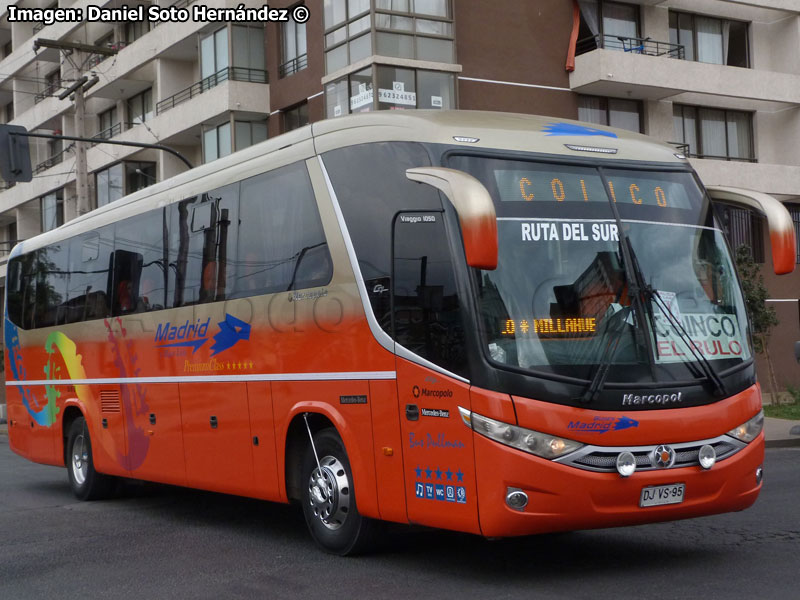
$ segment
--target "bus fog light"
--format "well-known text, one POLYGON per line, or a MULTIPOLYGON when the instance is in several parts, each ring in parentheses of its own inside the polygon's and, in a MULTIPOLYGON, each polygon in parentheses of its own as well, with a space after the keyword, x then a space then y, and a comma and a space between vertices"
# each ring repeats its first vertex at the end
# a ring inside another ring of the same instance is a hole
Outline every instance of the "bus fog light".
POLYGON ((524 510, 528 503, 528 497, 525 492, 517 488, 508 488, 506 498, 506 502, 509 507, 515 510, 520 511, 524 510))
POLYGON ((759 466, 756 470, 756 483, 758 486, 761 482, 763 478, 763 470, 762 466, 759 466))
POLYGON ((708 470, 715 464, 716 460, 716 453, 714 449, 711 445, 706 444, 700 448, 698 457, 700 465, 704 470, 708 470))
POLYGON ((627 450, 618 455, 616 462, 616 467, 619 474, 623 477, 628 477, 634 473, 636 469, 636 460, 633 454, 627 450))

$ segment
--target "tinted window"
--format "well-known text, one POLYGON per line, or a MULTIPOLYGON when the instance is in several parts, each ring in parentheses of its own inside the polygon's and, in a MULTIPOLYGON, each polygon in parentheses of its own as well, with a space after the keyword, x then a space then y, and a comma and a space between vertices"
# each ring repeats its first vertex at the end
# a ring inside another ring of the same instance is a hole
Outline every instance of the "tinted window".
POLYGON ((403 213, 395 220, 394 253, 394 283, 393 287, 394 307, 394 339, 407 349, 448 370, 462 375, 466 374, 465 338, 454 274, 442 213, 438 212, 422 213, 403 213))
POLYGON ((239 184, 233 184, 183 201, 170 207, 169 240, 169 257, 170 275, 175 281, 171 307, 222 300, 228 297, 235 281, 236 267, 236 225, 238 218, 239 184))
POLYGON ((393 218, 400 210, 441 210, 438 192, 434 188, 408 180, 404 172, 411 167, 430 166, 430 160, 423 146, 415 143, 393 143, 389 142, 347 147, 324 154, 324 161, 341 207, 376 318, 386 331, 390 332, 389 322, 390 306, 388 293, 391 270, 391 231, 393 218))
POLYGON ((238 266, 233 297, 239 297, 326 285, 332 277, 332 265, 309 177, 303 164, 292 165, 243 181, 241 185, 240 230, 238 245, 238 266))
POLYGON ((65 322, 69 323, 107 317, 110 313, 110 304, 111 300, 110 287, 111 260, 113 249, 113 227, 104 227, 97 230, 75 238, 69 241, 70 250, 68 292, 65 322))
POLYGON ((61 304, 66 301, 67 295, 68 267, 68 244, 64 242, 46 247, 37 251, 38 260, 36 294, 36 305, 34 323, 36 327, 47 327, 66 322, 66 308, 61 304))
POLYGON ((165 234, 163 210, 156 210, 126 219, 116 224, 113 266, 114 273, 113 296, 113 314, 117 315, 154 310, 164 308, 168 287, 165 274, 164 239, 165 234))

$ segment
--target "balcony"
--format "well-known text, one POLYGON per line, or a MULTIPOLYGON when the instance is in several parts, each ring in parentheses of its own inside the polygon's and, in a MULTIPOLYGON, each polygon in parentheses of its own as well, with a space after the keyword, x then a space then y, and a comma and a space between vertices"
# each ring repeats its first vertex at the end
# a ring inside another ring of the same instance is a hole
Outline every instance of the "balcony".
POLYGON ((618 41, 603 40, 603 46, 592 49, 585 44, 595 43, 594 39, 584 43, 584 53, 576 56, 575 69, 569 76, 570 88, 575 92, 592 95, 655 101, 666 100, 682 103, 749 111, 762 110, 772 112, 800 105, 800 75, 681 60, 668 60, 669 56, 677 58, 682 54, 682 47, 638 38, 614 38, 618 41))
POLYGON ((156 108, 156 114, 159 115, 207 91, 228 80, 252 83, 259 83, 264 84, 268 83, 268 71, 241 67, 227 67, 171 96, 157 103, 156 108))
POLYGON ((650 56, 663 56, 684 60, 685 56, 685 49, 682 45, 652 40, 651 38, 640 38, 597 34, 577 41, 576 46, 576 55, 581 55, 597 49, 604 49, 622 51, 627 53, 642 54, 650 56))

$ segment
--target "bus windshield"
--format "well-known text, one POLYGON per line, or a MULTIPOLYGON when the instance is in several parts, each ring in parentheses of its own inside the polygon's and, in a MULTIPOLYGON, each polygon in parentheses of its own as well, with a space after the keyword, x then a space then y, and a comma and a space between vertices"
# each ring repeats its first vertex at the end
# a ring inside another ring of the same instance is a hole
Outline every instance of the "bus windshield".
POLYGON ((609 364, 608 382, 685 381, 704 376, 699 364, 706 361, 716 373, 735 367, 751 357, 745 311, 734 268, 721 231, 714 224, 709 203, 690 172, 591 167, 459 155, 450 159, 449 165, 472 174, 483 182, 496 202, 499 244, 498 269, 478 272, 477 287, 483 336, 490 358, 501 367, 590 379, 600 364, 609 364), (633 299, 638 284, 643 302, 633 299))

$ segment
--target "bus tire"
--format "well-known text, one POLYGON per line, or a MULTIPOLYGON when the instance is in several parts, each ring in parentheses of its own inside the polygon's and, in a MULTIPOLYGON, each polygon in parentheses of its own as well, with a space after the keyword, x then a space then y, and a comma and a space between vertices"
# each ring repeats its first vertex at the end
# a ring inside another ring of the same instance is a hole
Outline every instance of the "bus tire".
POLYGON ((91 442, 85 418, 81 416, 75 419, 70 426, 67 443, 67 468, 70 487, 73 493, 78 499, 86 501, 100 499, 109 496, 114 486, 115 481, 113 477, 107 476, 99 473, 94 469, 91 442))
POLYGON ((312 447, 308 444, 302 461, 301 482, 301 502, 306 523, 315 542, 326 552, 342 556, 363 553, 372 545, 373 522, 359 513, 357 509, 351 469, 344 444, 334 428, 325 428, 314 434, 314 443, 322 471, 321 477, 312 447))

